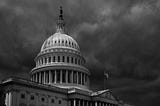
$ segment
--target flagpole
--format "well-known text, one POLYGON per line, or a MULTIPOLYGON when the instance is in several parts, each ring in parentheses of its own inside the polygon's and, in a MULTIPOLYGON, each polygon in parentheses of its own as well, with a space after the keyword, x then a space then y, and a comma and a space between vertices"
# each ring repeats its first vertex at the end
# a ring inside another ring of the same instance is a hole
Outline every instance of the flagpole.
POLYGON ((104 81, 103 80, 104 84, 104 89, 108 89, 106 87, 106 81, 108 78, 109 77, 107 72, 104 71, 104 73, 103 77, 104 81))

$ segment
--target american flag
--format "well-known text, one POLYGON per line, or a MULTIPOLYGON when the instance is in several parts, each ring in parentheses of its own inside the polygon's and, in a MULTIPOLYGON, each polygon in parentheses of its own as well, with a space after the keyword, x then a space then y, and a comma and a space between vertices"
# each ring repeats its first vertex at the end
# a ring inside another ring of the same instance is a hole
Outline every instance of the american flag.
POLYGON ((108 73, 104 72, 104 76, 107 80, 109 77, 108 73))

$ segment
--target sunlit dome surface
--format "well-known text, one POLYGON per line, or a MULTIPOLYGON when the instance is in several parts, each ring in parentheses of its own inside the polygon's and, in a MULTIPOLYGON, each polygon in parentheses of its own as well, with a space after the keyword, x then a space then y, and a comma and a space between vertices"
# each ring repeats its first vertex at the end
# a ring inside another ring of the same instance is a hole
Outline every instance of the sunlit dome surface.
POLYGON ((57 32, 59 33, 56 33, 51 36, 47 39, 46 39, 41 48, 41 52, 45 51, 46 50, 57 48, 66 48, 73 49, 79 51, 79 46, 75 40, 71 37, 70 36, 63 33, 57 32))

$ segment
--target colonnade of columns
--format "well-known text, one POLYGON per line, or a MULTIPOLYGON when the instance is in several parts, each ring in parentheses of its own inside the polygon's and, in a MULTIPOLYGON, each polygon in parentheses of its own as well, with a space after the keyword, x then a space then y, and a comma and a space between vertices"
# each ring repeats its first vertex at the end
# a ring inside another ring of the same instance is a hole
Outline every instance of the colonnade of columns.
POLYGON ((39 83, 50 83, 48 84, 55 83, 70 83, 84 85, 88 86, 89 84, 89 76, 85 73, 77 71, 70 70, 66 70, 62 69, 63 70, 58 69, 56 70, 48 70, 40 72, 38 72, 34 73, 31 77, 31 80, 39 83))
POLYGON ((37 58, 36 65, 36 66, 40 66, 46 64, 48 64, 56 62, 62 62, 75 64, 82 65, 84 63, 82 59, 78 57, 70 56, 64 56, 58 55, 60 56, 57 55, 55 56, 50 56, 42 57, 38 59, 37 58))
POLYGON ((91 101, 79 99, 71 99, 69 102, 69 106, 119 106, 116 104, 109 103, 97 101, 91 101))

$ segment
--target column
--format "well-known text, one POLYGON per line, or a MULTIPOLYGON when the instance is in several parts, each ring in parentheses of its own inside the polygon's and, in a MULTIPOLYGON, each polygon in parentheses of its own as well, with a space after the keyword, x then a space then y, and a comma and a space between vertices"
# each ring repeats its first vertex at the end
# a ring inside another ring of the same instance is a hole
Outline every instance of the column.
POLYGON ((77 76, 77 85, 79 80, 78 72, 79 71, 76 72, 77 76))
POLYGON ((74 99, 74 105, 72 106, 76 106, 76 99, 74 99))
POLYGON ((9 106, 12 106, 12 101, 13 103, 12 98, 12 94, 13 93, 9 92, 9 106))
POLYGON ((79 99, 78 102, 78 106, 81 106, 80 101, 79 99))
POLYGON ((39 72, 39 82, 42 83, 41 80, 41 72, 39 72))
POLYGON ((81 75, 81 86, 82 84, 82 80, 83 80, 82 76, 82 72, 81 75))
POLYGON ((86 101, 86 106, 89 106, 89 101, 86 101))
POLYGON ((52 80, 52 74, 50 69, 49 71, 49 84, 51 84, 52 80))
POLYGON ((44 70, 44 85, 46 81, 45 82, 46 78, 46 72, 44 70))
POLYGON ((66 80, 65 78, 67 84, 68 82, 68 71, 67 69, 65 75, 66 73, 66 80))
POLYGON ((62 70, 60 70, 60 83, 62 83, 62 70))
POLYGON ((45 64, 45 59, 43 57, 43 64, 45 64))
POLYGON ((97 106, 97 101, 95 101, 95 106, 97 106))
POLYGON ((73 71, 71 69, 71 83, 73 83, 73 71))
POLYGON ((35 74, 36 76, 35 80, 36 78, 36 82, 38 82, 38 78, 37 80, 38 76, 37 73, 35 74))
POLYGON ((86 101, 82 100, 82 106, 85 106, 85 102, 86 101))
POLYGON ((45 57, 47 58, 47 65, 49 62, 49 57, 45 57))
POLYGON ((54 70, 55 72, 55 76, 54 79, 55 77, 54 82, 55 84, 57 80, 57 74, 56 70, 54 70))

